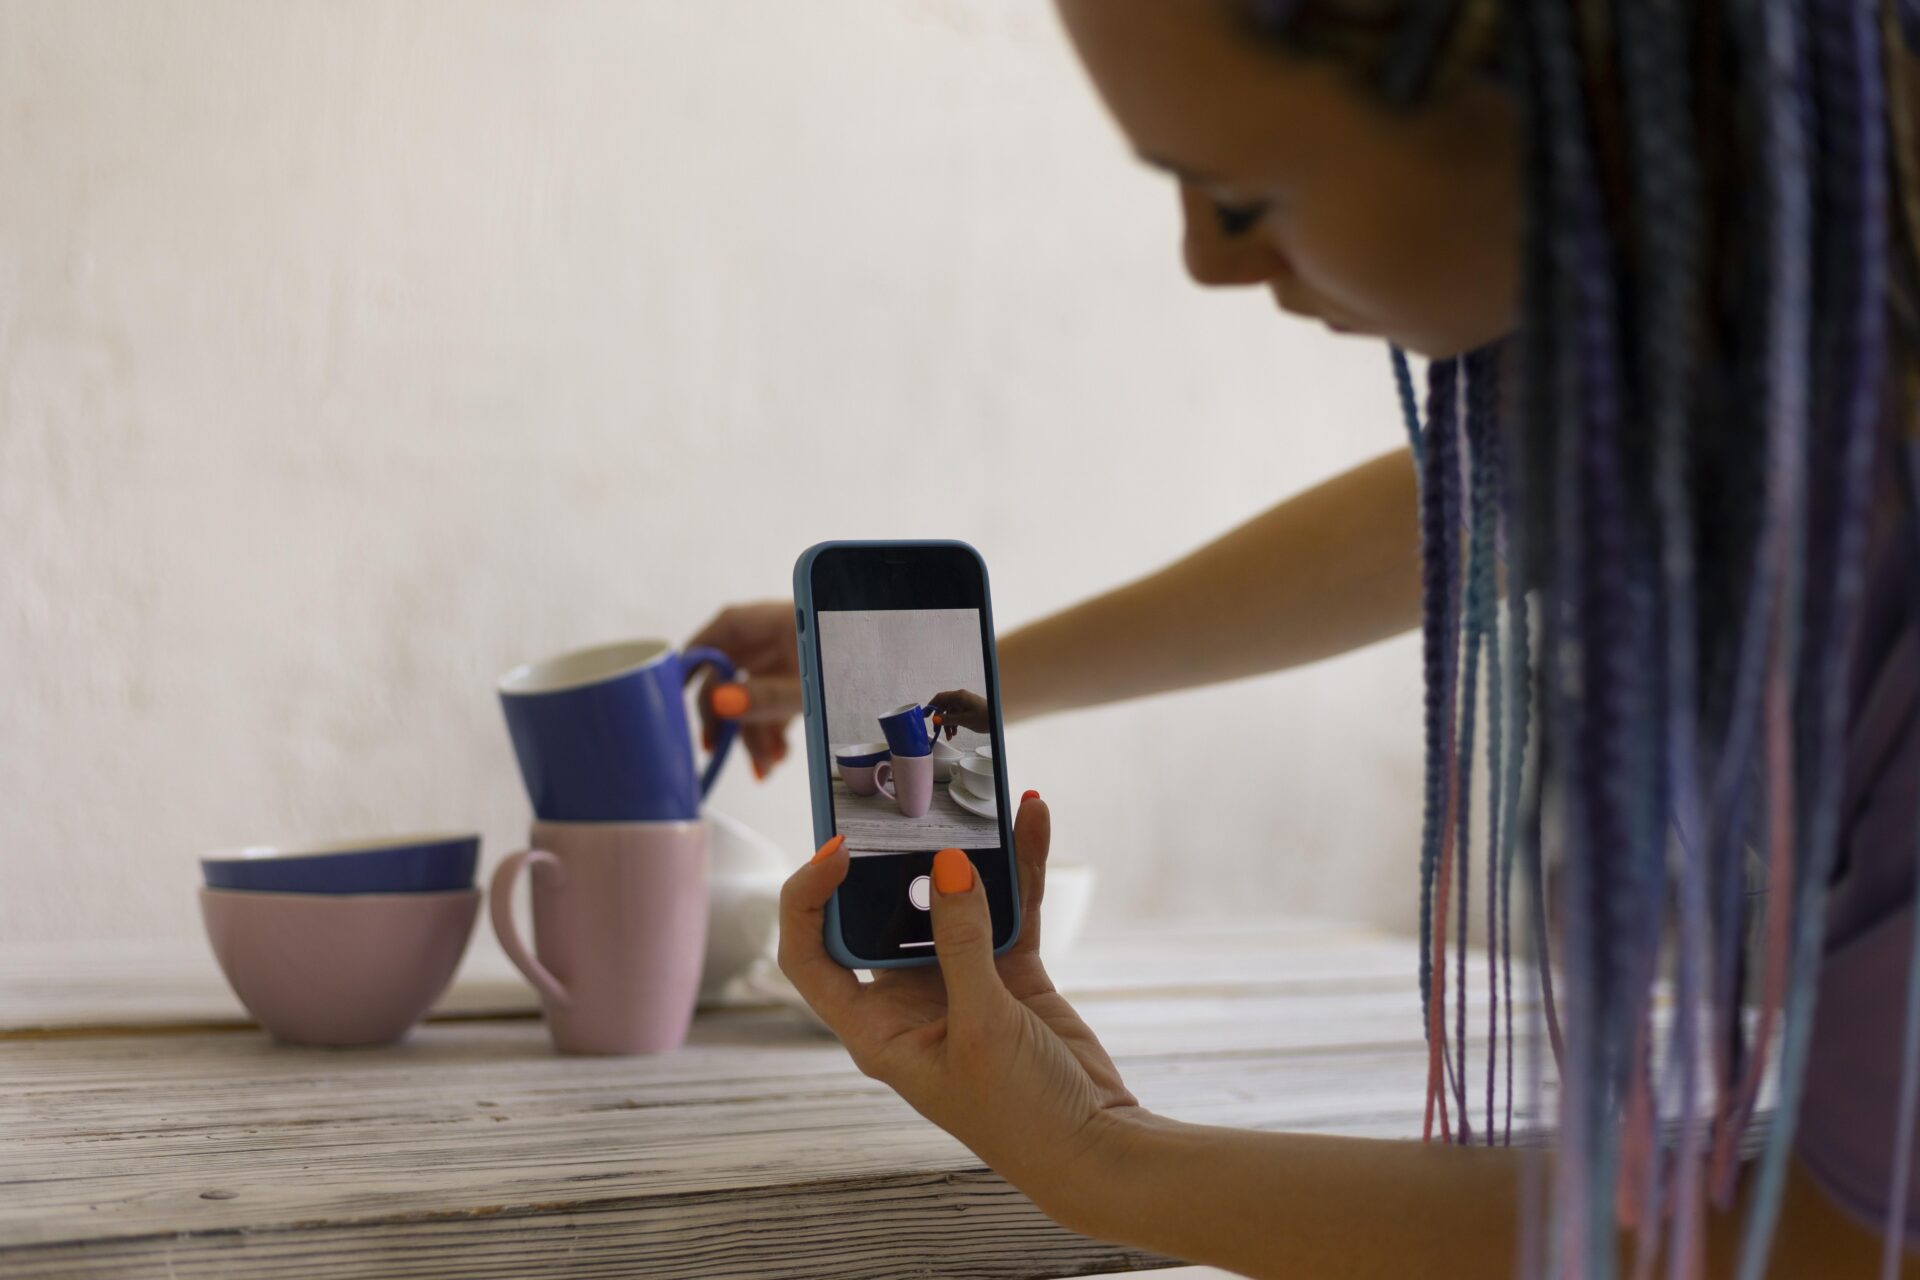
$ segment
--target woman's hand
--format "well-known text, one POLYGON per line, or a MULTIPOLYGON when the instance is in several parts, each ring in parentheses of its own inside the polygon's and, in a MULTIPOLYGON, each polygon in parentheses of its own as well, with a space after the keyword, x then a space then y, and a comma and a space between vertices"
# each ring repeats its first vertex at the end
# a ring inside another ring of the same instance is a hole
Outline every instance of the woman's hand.
POLYGON ((687 643, 715 648, 726 654, 745 679, 741 684, 726 687, 709 674, 702 686, 698 703, 704 739, 710 746, 719 717, 741 720, 740 740, 750 755, 756 776, 762 777, 788 755, 787 725, 802 707, 798 651, 792 602, 772 601, 726 607, 687 643), (714 698, 720 689, 718 707, 714 698))
POLYGON ((988 703, 980 694, 963 689, 939 692, 924 704, 941 716, 940 727, 948 739, 954 737, 957 729, 963 727, 982 734, 991 733, 991 715, 988 703))
POLYGON ((1072 1190, 1071 1170, 1119 1115, 1142 1113, 1105 1050, 1049 980, 1037 953, 1051 816, 1035 792, 1021 802, 1015 830, 1023 919, 1021 938, 1001 958, 992 955, 992 929, 984 887, 963 851, 945 849, 935 858, 931 909, 938 966, 879 970, 867 984, 827 955, 823 940, 824 906, 848 871, 850 856, 838 836, 787 881, 781 896, 780 968, 846 1046, 860 1071, 891 1086, 917 1111, 956 1137, 1043 1208, 1053 1214, 1072 1190))

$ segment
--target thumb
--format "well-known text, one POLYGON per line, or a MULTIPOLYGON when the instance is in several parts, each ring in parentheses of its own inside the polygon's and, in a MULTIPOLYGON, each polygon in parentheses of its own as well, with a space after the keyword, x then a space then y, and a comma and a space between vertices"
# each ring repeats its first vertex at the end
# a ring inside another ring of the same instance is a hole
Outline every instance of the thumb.
POLYGON ((949 1007, 962 1016, 987 1008, 990 1002, 1006 995, 993 955, 993 931, 984 885, 965 851, 949 847, 935 854, 932 872, 934 892, 930 906, 936 952, 946 987, 949 1007))

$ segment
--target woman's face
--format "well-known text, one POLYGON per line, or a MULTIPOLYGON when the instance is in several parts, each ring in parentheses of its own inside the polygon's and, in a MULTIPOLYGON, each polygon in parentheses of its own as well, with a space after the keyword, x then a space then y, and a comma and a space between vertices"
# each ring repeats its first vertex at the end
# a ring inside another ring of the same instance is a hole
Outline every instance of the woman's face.
POLYGON ((1336 331, 1378 335, 1430 356, 1456 354, 1504 335, 1514 324, 1518 300, 1520 217, 1512 111, 1504 94, 1490 85, 1471 83, 1412 113, 1396 114, 1366 100, 1341 67, 1290 57, 1250 38, 1233 20, 1226 0, 1058 0, 1067 29, 1100 94, 1139 155, 1177 179, 1184 218, 1184 255, 1189 273, 1203 285, 1265 285, 1283 311, 1320 320, 1336 331))

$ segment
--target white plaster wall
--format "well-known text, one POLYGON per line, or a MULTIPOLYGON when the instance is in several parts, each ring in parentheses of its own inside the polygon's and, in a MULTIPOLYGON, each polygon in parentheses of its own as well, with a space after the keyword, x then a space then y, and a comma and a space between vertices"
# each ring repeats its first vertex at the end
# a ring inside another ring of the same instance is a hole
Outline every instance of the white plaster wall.
MULTIPOLYGON (((1004 627, 1141 572, 1398 437, 1383 352, 1280 320, 1261 294, 1204 295, 1179 274, 1173 192, 1129 160, 1038 0, 640 0, 534 4, 510 0, 6 0, 0 32, 0 938, 193 935, 196 852, 240 843, 465 825, 484 830, 489 864, 514 846, 526 812, 490 683, 508 665, 573 645, 633 635, 686 636, 721 602, 784 594, 795 552, 825 536, 961 536, 989 558, 1004 627)), ((1415 646, 1403 641, 1304 673, 1014 728, 1011 780, 1053 801, 1059 850, 1101 868, 1101 917, 1310 910, 1403 923, 1412 919, 1419 710, 1415 646)), ((761 786, 739 767, 720 785, 717 803, 807 852, 804 778, 788 768, 761 786)))

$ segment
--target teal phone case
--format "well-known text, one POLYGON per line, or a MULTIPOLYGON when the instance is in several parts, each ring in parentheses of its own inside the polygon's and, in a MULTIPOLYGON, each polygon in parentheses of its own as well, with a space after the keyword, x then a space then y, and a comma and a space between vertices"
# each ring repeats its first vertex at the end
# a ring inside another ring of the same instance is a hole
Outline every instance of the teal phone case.
MULTIPOLYGON (((992 693, 994 760, 997 794, 1008 796, 1003 749, 1004 738, 990 591, 985 561, 971 545, 955 540, 835 540, 810 547, 795 561, 793 591, 796 609, 796 629, 802 677, 805 742, 809 774, 815 848, 833 836, 831 789, 833 774, 820 688, 821 679, 811 580, 812 566, 821 553, 834 548, 923 547, 957 548, 967 553, 979 565, 982 587, 982 609, 988 640, 983 657, 992 693)), ((837 891, 827 904, 823 937, 829 954, 846 968, 867 969, 917 966, 937 963, 937 955, 922 955, 874 959, 854 955, 846 945, 840 926, 840 896, 837 891)), ((1002 828, 1014 919, 1007 940, 994 950, 1001 955, 1019 939, 1022 913, 1017 864, 1010 823, 1002 828)))

